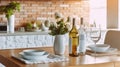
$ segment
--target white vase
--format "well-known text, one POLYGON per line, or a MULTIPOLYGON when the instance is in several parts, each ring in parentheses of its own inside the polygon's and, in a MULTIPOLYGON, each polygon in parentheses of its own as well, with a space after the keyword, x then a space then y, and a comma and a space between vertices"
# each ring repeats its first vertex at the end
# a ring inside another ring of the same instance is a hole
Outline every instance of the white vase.
POLYGON ((47 28, 43 22, 41 26, 42 31, 48 31, 48 26, 47 28))
POLYGON ((8 26, 7 31, 9 33, 14 33, 14 27, 15 17, 16 16, 12 15, 8 18, 8 23, 7 28, 8 26))
POLYGON ((63 56, 65 52, 65 48, 64 37, 66 36, 62 35, 57 35, 55 36, 54 45, 54 53, 57 55, 63 56))

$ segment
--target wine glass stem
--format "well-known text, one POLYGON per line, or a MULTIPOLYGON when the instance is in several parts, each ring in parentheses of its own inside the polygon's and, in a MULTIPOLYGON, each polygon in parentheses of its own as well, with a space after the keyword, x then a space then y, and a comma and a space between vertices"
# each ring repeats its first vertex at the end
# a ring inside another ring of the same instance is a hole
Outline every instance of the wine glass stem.
MULTIPOLYGON (((96 58, 97 54, 96 56, 96 51, 95 52, 95 64, 96 62, 96 58)), ((96 46, 96 43, 95 41, 94 43, 95 45, 96 46)), ((96 49, 96 47, 95 48, 95 51, 96 49)))

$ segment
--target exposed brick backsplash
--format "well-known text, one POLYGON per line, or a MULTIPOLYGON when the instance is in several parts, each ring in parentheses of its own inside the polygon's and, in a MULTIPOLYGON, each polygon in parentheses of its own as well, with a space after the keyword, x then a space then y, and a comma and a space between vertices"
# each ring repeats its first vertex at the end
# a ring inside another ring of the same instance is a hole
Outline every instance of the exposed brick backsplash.
MULTIPOLYGON (((28 22, 28 20, 40 18, 54 18, 54 12, 58 12, 62 13, 65 17, 70 16, 71 16, 75 15, 79 17, 83 17, 84 18, 84 22, 88 22, 89 20, 89 0, 0 0, 0 5, 5 5, 12 1, 16 1, 21 3, 21 8, 20 12, 16 12, 15 14, 16 18, 15 21, 15 25, 16 27, 21 26, 28 22)), ((7 20, 4 15, 0 15, 0 22, 4 21, 8 21, 7 20)))

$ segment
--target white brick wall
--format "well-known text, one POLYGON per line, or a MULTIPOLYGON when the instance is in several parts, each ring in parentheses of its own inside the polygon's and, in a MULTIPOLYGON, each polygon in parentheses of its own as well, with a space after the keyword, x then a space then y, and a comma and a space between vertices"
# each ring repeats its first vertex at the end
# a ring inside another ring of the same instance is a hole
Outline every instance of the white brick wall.
MULTIPOLYGON (((54 42, 54 36, 49 35, 44 33, 44 35, 41 31, 41 33, 37 34, 39 33, 28 33, 24 34, 26 33, 22 34, 23 33, 19 34, 20 33, 14 34, 8 34, 10 35, 6 34, 0 34, 0 49, 8 49, 19 48, 23 48, 36 47, 40 47, 53 46, 54 42)), ((104 43, 104 39, 105 37, 106 31, 103 31, 101 39, 99 42, 100 43, 104 43)), ((65 45, 68 45, 69 41, 68 43, 69 40, 68 37, 69 39, 68 34, 66 34, 65 37, 65 45)), ((87 39, 87 44, 89 44, 94 43, 92 41, 87 39)))
MULTIPOLYGON (((54 36, 48 35, 20 35, 10 36, 4 35, 6 36, 0 36, 0 49, 9 49, 18 48, 22 48, 37 47, 42 47, 49 46, 53 46, 54 40, 54 36)), ((68 37, 69 36, 65 35, 65 44, 68 44, 68 37)))

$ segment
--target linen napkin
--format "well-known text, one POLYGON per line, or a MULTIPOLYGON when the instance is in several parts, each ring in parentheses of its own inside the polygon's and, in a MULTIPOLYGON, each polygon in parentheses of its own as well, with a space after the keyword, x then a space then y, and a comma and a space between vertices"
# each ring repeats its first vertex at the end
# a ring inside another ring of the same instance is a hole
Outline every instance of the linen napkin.
POLYGON ((40 60, 28 60, 23 58, 18 55, 18 56, 13 55, 12 57, 17 59, 25 63, 26 64, 31 64, 44 63, 48 63, 55 62, 68 61, 69 59, 68 58, 64 56, 60 56, 51 54, 49 54, 47 58, 40 60))

